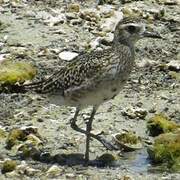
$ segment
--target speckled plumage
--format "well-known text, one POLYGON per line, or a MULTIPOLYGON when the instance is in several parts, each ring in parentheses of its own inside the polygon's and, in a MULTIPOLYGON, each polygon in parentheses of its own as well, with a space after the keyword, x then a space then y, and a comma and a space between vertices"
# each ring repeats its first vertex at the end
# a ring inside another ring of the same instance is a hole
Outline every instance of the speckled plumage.
POLYGON ((134 52, 134 45, 137 41, 143 37, 160 37, 156 34, 153 34, 145 31, 145 27, 143 24, 139 24, 139 20, 130 20, 124 19, 123 21, 118 23, 115 29, 114 35, 114 39, 111 47, 108 49, 100 51, 94 51, 80 55, 74 58, 71 62, 54 74, 47 79, 43 81, 26 85, 20 86, 16 89, 24 91, 33 91, 44 94, 48 94, 49 98, 53 103, 58 104, 62 104, 76 107, 76 112, 73 119, 71 121, 71 127, 75 130, 82 133, 86 134, 86 148, 85 157, 86 163, 89 159, 89 145, 90 137, 94 138, 99 141, 107 148, 110 150, 116 149, 116 147, 98 135, 91 134, 92 122, 97 109, 100 104, 115 97, 123 87, 124 84, 129 76, 133 66, 135 57, 134 52), (81 109, 89 105, 93 105, 93 109, 85 130, 78 127, 76 123, 78 114, 81 109))
POLYGON ((46 80, 41 82, 27 85, 24 85, 24 88, 29 91, 30 90, 40 93, 44 94, 48 94, 50 99, 57 104, 63 104, 71 106, 80 106, 82 107, 90 105, 98 105, 105 101, 110 99, 117 95, 120 89, 122 88, 125 81, 128 77, 132 68, 133 64, 134 56, 134 50, 126 46, 119 43, 114 43, 112 47, 108 49, 101 51, 97 51, 88 53, 78 56, 71 61, 67 66, 63 67, 57 72, 55 73, 46 80), (60 103, 58 103, 58 95, 60 100, 60 103), (108 90, 105 92, 103 91, 108 90))

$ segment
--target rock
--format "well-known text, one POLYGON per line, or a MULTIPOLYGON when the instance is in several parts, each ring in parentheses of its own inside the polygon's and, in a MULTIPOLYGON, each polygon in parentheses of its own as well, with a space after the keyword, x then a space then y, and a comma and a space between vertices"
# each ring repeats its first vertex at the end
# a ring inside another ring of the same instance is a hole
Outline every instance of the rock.
POLYGON ((0 140, 6 137, 7 136, 7 132, 6 132, 4 127, 3 129, 0 125, 0 140))
POLYGON ((132 107, 125 109, 122 113, 122 115, 127 116, 130 118, 134 119, 135 118, 139 118, 144 119, 145 118, 147 114, 147 110, 146 110, 142 108, 136 107, 137 108, 133 107, 132 107))
POLYGON ((156 0, 159 4, 170 5, 175 5, 180 4, 179 0, 156 0))
POLYGON ((60 168, 56 165, 54 165, 50 167, 46 173, 46 176, 49 177, 53 178, 54 177, 59 176, 62 172, 64 170, 60 168))
POLYGON ((95 38, 97 39, 91 41, 89 44, 92 50, 96 49, 99 45, 100 43, 101 38, 97 37, 99 38, 95 38))
POLYGON ((180 61, 178 60, 173 60, 171 61, 167 64, 165 65, 167 66, 169 70, 174 71, 180 71, 180 61))
POLYGON ((179 60, 180 62, 180 51, 177 55, 177 60, 179 60))
POLYGON ((139 17, 143 15, 142 12, 143 11, 141 11, 137 8, 133 7, 125 6, 122 8, 122 10, 124 17, 129 17, 134 18, 139 17))
POLYGON ((98 5, 103 5, 107 3, 110 4, 112 4, 114 0, 98 0, 98 5))
POLYGON ((78 19, 73 19, 69 22, 73 25, 77 25, 82 23, 82 21, 79 17, 78 19))
POLYGON ((52 16, 43 22, 46 24, 50 26, 50 27, 60 24, 64 24, 62 23, 66 22, 66 18, 65 14, 61 13, 63 14, 59 14, 56 16, 52 16))
POLYGON ((7 149, 11 149, 14 145, 18 143, 18 141, 24 141, 26 137, 26 134, 22 131, 24 130, 18 129, 13 129, 9 132, 6 142, 6 147, 7 149))
POLYGON ((38 146, 43 144, 43 141, 33 134, 30 134, 26 136, 26 140, 27 138, 26 142, 28 142, 35 146, 38 146))
POLYGON ((114 135, 113 134, 113 138, 117 146, 124 151, 134 151, 142 148, 143 147, 141 138, 137 136, 134 132, 130 131, 126 132, 120 133, 118 133, 114 135))
POLYGON ((68 51, 64 51, 60 53, 59 54, 59 58, 61 58, 63 60, 71 61, 73 59, 77 56, 78 56, 78 53, 68 51))
POLYGON ((105 153, 100 156, 101 157, 96 158, 97 160, 101 162, 105 165, 109 165, 112 164, 118 159, 117 156, 113 155, 114 154, 105 153))
POLYGON ((144 58, 139 62, 138 61, 137 66, 141 68, 148 67, 150 67, 158 64, 156 61, 145 58, 144 58))
POLYGON ((169 72, 168 73, 172 79, 176 79, 176 80, 180 81, 180 73, 178 72, 171 71, 169 72))
POLYGON ((106 18, 104 22, 101 26, 100 29, 101 27, 102 31, 106 32, 110 32, 114 31, 116 24, 123 19, 123 13, 120 11, 114 11, 113 17, 112 15, 110 18, 106 18))
POLYGON ((8 54, 0 54, 0 64, 6 61, 8 56, 10 55, 8 54))
POLYGON ((12 172, 11 171, 15 170, 15 169, 17 165, 16 161, 8 159, 4 161, 2 168, 1 172, 2 170, 2 173, 12 172))
POLYGON ((100 39, 100 43, 104 44, 102 45, 107 45, 107 46, 111 45, 112 42, 114 38, 114 34, 112 33, 107 33, 106 36, 105 36, 100 39))
POLYGON ((72 179, 75 179, 76 175, 72 173, 67 173, 66 176, 66 178, 70 179, 68 178, 72 179))
POLYGON ((74 12, 78 13, 80 11, 80 7, 79 4, 69 4, 68 7, 68 11, 70 12, 74 12))
POLYGON ((180 125, 176 124, 176 123, 172 121, 171 122, 169 118, 162 114, 156 114, 154 117, 150 118, 150 119, 147 123, 147 127, 148 131, 151 136, 158 136, 160 134, 174 131, 178 129, 179 127, 180 129, 180 125))
POLYGON ((169 167, 171 170, 178 171, 179 173, 180 169, 180 130, 176 130, 178 131, 171 133, 173 132, 162 134, 155 138, 155 140, 154 145, 149 147, 148 149, 148 153, 151 160, 155 163, 164 163, 164 165, 166 165, 169 171, 169 167))
POLYGON ((89 8, 87 9, 85 9, 80 12, 80 16, 81 18, 86 20, 89 21, 98 22, 100 19, 100 14, 96 9, 92 8, 91 9, 89 8))
POLYGON ((28 176, 33 176, 42 171, 38 170, 40 169, 35 169, 28 166, 28 164, 24 161, 22 161, 20 165, 17 166, 16 171, 17 172, 20 174, 24 174, 28 176))
POLYGON ((14 171, 8 172, 4 175, 6 175, 6 180, 7 178, 10 179, 20 179, 21 177, 20 173, 19 175, 14 169, 14 171))
POLYGON ((67 13, 66 12, 66 17, 68 20, 77 19, 77 15, 71 12, 67 13))
POLYGON ((17 128, 11 130, 8 135, 6 142, 6 148, 10 149, 15 145, 17 145, 16 149, 19 151, 22 151, 24 155, 25 156, 29 157, 35 147, 37 148, 37 147, 39 148, 42 143, 43 143, 39 134, 37 131, 37 128, 33 127, 34 126, 31 126, 27 127, 22 127, 21 129, 17 128))
POLYGON ((103 6, 100 6, 99 9, 101 17, 105 18, 109 18, 114 15, 114 10, 113 6, 107 5, 103 6))

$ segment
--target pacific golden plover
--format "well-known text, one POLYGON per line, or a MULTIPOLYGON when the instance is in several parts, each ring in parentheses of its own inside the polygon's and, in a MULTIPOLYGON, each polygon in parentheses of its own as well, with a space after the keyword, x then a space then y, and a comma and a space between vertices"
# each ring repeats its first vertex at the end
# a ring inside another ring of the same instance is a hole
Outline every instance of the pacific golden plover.
POLYGON ((118 94, 127 80, 129 76, 134 64, 135 54, 135 49, 134 44, 140 39, 144 37, 161 38, 158 34, 154 32, 150 32, 146 31, 145 25, 138 20, 133 20, 126 18, 119 22, 116 26, 114 33, 114 39, 110 48, 105 50, 99 51, 95 51, 88 53, 83 54, 76 57, 69 63, 51 76, 47 79, 40 82, 19 86, 13 87, 18 91, 34 91, 38 93, 47 94, 52 101, 56 104, 63 104, 68 106, 72 106, 76 107, 76 111, 74 117, 71 121, 71 127, 75 130, 86 135, 86 143, 85 160, 88 161, 89 159, 89 152, 90 138, 93 138, 101 142, 107 149, 112 150, 117 149, 114 145, 104 139, 102 136, 91 133, 93 119, 96 112, 100 104, 113 98, 118 94), (88 106, 93 106, 91 114, 86 125, 86 130, 78 127, 76 123, 78 115, 81 110, 88 106))

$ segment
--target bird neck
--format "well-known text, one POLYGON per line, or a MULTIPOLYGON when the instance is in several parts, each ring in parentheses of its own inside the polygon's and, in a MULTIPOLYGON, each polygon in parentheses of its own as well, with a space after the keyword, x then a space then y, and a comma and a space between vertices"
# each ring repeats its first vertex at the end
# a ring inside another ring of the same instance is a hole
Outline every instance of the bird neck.
POLYGON ((125 46, 129 48, 133 56, 135 54, 135 50, 134 43, 130 42, 129 40, 124 38, 125 39, 121 38, 120 39, 114 38, 113 43, 113 45, 114 47, 125 46))

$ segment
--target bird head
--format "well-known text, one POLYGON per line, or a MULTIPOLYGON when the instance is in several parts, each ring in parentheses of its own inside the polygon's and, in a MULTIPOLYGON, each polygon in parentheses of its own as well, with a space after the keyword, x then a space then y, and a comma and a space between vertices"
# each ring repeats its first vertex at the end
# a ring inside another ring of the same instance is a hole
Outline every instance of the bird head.
POLYGON ((161 37, 157 32, 153 31, 147 31, 145 23, 141 22, 143 21, 139 19, 135 19, 125 18, 117 24, 115 29, 114 36, 114 41, 129 45, 133 45, 139 40, 145 37, 156 38, 161 38, 161 37))

